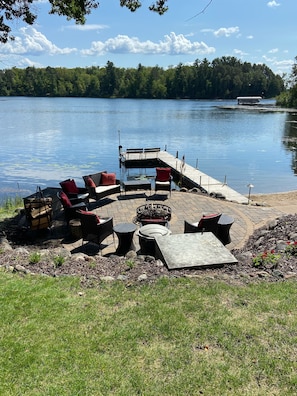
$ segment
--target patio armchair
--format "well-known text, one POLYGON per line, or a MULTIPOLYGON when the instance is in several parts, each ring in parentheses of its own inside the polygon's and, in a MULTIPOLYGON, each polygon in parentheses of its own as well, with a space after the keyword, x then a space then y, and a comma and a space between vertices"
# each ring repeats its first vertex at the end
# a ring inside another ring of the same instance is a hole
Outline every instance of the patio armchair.
POLYGON ((216 237, 218 233, 218 222, 221 216, 221 213, 218 214, 204 215, 200 220, 199 222, 191 223, 187 221, 184 221, 184 233, 206 232, 212 232, 216 237))
POLYGON ((67 196, 65 192, 61 191, 57 192, 57 196, 61 203, 63 207, 64 211, 64 213, 67 224, 69 224, 69 221, 73 219, 78 218, 77 211, 77 210, 81 209, 82 210, 87 210, 87 207, 85 203, 80 201, 80 200, 75 199, 71 199, 67 196))
POLYGON ((89 201, 89 194, 88 190, 84 187, 78 187, 74 179, 67 179, 59 183, 63 191, 70 199, 76 199, 82 202, 88 203, 89 201))
POLYGON ((172 179, 171 172, 171 168, 164 168, 158 167, 156 168, 155 187, 155 192, 159 190, 169 191, 171 196, 171 185, 172 179))
POLYGON ((82 245, 84 241, 96 243, 100 246, 103 241, 109 236, 112 235, 114 241, 113 221, 113 217, 105 218, 100 218, 93 212, 79 210, 77 213, 79 217, 81 222, 82 240, 82 245))

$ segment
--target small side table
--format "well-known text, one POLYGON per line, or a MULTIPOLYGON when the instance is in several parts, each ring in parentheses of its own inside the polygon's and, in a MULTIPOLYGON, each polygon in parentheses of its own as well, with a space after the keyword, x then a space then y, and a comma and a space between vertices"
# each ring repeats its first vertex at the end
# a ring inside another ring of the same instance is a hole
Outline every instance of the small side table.
POLYGON ((148 180, 132 180, 130 181, 125 181, 124 180, 123 185, 125 193, 125 196, 127 191, 143 190, 147 190, 151 191, 151 182, 148 180))
POLYGON ((116 252, 116 254, 121 255, 125 255, 129 250, 133 250, 134 248, 133 241, 133 237, 135 230, 136 232, 137 227, 135 224, 131 223, 119 223, 113 227, 113 229, 116 234, 118 238, 119 243, 116 252))
POLYGON ((231 241, 230 233, 229 232, 231 227, 234 222, 233 216, 232 218, 231 216, 224 214, 222 214, 218 222, 217 238, 225 245, 229 244, 231 241))

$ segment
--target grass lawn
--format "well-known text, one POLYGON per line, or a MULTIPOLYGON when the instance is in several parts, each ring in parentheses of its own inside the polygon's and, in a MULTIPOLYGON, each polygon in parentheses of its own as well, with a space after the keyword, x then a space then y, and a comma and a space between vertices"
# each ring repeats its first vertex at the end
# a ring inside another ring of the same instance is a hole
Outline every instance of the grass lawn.
POLYGON ((67 277, 56 278, 27 276, 23 277, 0 271, 0 309, 1 317, 0 396, 35 395, 146 395, 296 395, 297 383, 297 321, 296 310, 297 290, 295 282, 250 284, 245 286, 232 286, 215 280, 161 279, 153 284, 144 284, 127 287, 122 282, 102 283, 99 288, 81 289, 78 279, 67 277))

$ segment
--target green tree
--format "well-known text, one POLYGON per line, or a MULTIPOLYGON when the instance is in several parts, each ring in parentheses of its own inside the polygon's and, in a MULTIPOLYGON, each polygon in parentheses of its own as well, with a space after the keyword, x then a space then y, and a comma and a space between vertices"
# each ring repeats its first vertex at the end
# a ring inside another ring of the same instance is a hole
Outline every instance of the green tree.
POLYGON ((279 96, 278 95, 276 101, 277 105, 285 107, 293 108, 297 108, 297 57, 296 55, 295 59, 290 76, 288 83, 289 87, 286 92, 282 92, 279 96))

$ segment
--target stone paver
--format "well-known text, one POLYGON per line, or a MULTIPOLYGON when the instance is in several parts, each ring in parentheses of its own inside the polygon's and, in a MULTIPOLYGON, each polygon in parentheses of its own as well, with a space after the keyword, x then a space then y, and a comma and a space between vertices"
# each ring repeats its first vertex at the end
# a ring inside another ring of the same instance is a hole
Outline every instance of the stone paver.
MULTIPOLYGON (((242 247, 253 232, 268 221, 287 214, 278 208, 246 205, 213 198, 203 194, 176 191, 172 191, 171 196, 165 194, 151 195, 148 201, 145 197, 145 191, 138 191, 134 194, 129 192, 129 195, 113 195, 100 201, 91 203, 91 207, 100 217, 112 216, 114 224, 133 222, 136 215, 136 211, 137 207, 147 202, 158 203, 163 203, 170 206, 172 210, 172 218, 170 222, 170 229, 173 234, 182 234, 184 231, 184 220, 191 222, 197 222, 203 214, 218 213, 224 213, 233 217, 235 221, 230 230, 230 233, 232 242, 226 246, 229 250, 242 247)), ((108 247, 102 250, 102 254, 104 255, 116 250, 113 243, 108 247)), ((134 236, 134 245, 139 249, 137 231, 134 236)), ((112 239, 106 242, 112 242, 112 239)), ((115 238, 117 245, 117 238, 115 238)))

